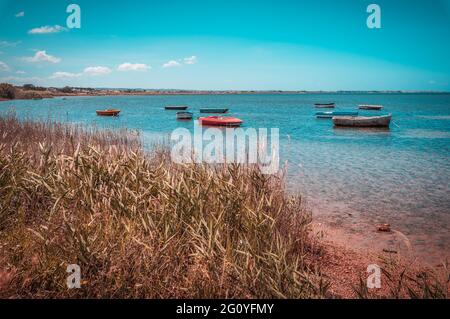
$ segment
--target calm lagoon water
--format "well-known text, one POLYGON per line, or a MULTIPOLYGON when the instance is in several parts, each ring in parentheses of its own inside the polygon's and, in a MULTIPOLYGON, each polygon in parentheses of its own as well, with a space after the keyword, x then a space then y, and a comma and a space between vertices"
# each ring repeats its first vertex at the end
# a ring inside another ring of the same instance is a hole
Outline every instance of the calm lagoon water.
POLYGON ((361 245, 382 241, 380 246, 392 244, 390 236, 383 239, 374 231, 376 223, 389 223, 408 238, 416 254, 434 263, 450 255, 450 94, 310 94, 306 95, 215 95, 74 97, 37 100, 21 100, 0 103, 0 114, 13 108, 20 118, 47 119, 105 127, 139 129, 147 141, 166 136, 177 127, 193 128, 195 122, 182 122, 176 121, 174 112, 162 110, 165 105, 187 105, 197 116, 200 107, 229 107, 232 115, 243 119, 246 127, 276 127, 280 129, 282 163, 288 160, 288 185, 290 190, 304 192, 317 220, 362 235, 361 245), (358 104, 382 104, 386 108, 381 112, 364 111, 360 114, 393 114, 393 123, 390 130, 334 129, 331 120, 314 118, 314 103, 334 101, 341 110, 355 109, 358 104), (96 116, 95 109, 118 108, 123 110, 119 118, 104 118, 96 116))

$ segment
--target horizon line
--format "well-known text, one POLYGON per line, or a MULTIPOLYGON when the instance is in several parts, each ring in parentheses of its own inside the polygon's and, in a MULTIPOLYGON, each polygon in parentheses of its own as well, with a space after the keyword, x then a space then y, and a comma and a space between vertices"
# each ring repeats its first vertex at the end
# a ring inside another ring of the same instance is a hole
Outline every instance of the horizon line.
MULTIPOLYGON (((125 90, 134 91, 157 92, 217 92, 222 93, 231 92, 235 93, 244 92, 253 92, 266 93, 270 92, 283 93, 380 93, 378 92, 387 93, 431 93, 450 94, 450 91, 430 90, 412 90, 394 89, 372 90, 354 90, 350 89, 344 90, 343 89, 337 90, 304 90, 300 89, 296 90, 272 89, 189 89, 167 88, 155 88, 123 87, 101 87, 79 86, 64 86, 60 87, 54 86, 44 86, 36 85, 29 83, 36 88, 55 89, 62 89, 66 87, 73 89, 84 90, 106 90, 127 91, 125 90)), ((11 84, 15 87, 22 88, 27 84, 19 85, 11 84)))

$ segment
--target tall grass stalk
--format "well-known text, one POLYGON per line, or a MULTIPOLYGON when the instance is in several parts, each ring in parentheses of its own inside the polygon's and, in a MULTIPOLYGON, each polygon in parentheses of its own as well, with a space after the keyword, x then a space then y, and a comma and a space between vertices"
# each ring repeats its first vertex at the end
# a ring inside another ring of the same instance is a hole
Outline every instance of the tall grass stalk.
POLYGON ((118 298, 320 298, 325 296, 327 285, 312 262, 309 235, 311 214, 306 210, 302 196, 287 196, 282 176, 265 176, 254 166, 228 164, 214 167, 200 164, 172 164, 166 148, 160 148, 148 153, 144 152, 138 137, 125 131, 88 131, 80 127, 47 122, 18 121, 14 116, 0 117, 0 296, 44 298, 69 297, 118 298), (66 266, 77 263, 81 267, 82 289, 68 289, 66 285, 66 266))

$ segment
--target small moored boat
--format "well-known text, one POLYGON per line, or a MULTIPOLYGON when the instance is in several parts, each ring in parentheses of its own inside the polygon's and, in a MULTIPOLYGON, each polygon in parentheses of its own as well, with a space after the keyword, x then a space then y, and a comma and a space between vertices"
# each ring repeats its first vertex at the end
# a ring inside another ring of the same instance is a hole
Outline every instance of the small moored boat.
POLYGON ((335 126, 356 127, 389 127, 391 121, 392 115, 391 114, 384 116, 360 117, 341 116, 333 117, 333 122, 335 126))
POLYGON ((228 112, 230 110, 227 108, 202 108, 204 109, 200 109, 200 113, 218 113, 223 114, 228 112))
POLYGON ((193 113, 189 112, 177 112, 176 115, 177 119, 180 120, 191 120, 193 117, 193 113))
POLYGON ((335 112, 329 111, 331 112, 317 112, 316 114, 317 118, 332 118, 336 116, 358 116, 358 112, 356 111, 333 111, 335 112))
POLYGON ((231 117, 215 116, 212 116, 208 117, 201 117, 198 119, 200 124, 202 125, 211 126, 217 126, 234 127, 238 127, 242 125, 243 121, 237 118, 231 117))
POLYGON ((118 116, 120 112, 120 110, 114 109, 109 109, 105 110, 97 110, 96 112, 98 116, 118 116))
POLYGON ((382 110, 383 108, 383 106, 379 105, 359 105, 359 109, 364 110, 382 110))
POLYGON ((316 103, 315 106, 317 108, 335 108, 335 103, 316 103))
POLYGON ((188 107, 186 106, 167 106, 166 105, 165 110, 177 110, 182 111, 187 110, 188 107))

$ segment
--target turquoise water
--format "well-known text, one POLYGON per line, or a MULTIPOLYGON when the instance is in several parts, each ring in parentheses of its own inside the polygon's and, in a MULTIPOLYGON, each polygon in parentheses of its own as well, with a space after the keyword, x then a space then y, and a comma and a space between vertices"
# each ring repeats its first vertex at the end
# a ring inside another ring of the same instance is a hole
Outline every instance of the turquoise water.
POLYGON ((229 107, 232 115, 245 120, 245 127, 276 127, 280 129, 282 163, 288 161, 288 188, 293 191, 299 190, 305 193, 317 220, 358 233, 370 241, 379 241, 380 237, 373 230, 376 223, 390 223, 392 227, 406 235, 411 243, 416 254, 434 261, 450 255, 450 94, 309 94, 305 95, 202 95, 150 96, 75 97, 35 100, 26 100, 0 103, 0 112, 6 112, 13 107, 20 118, 48 119, 119 128, 124 127, 141 130, 147 141, 168 134, 177 127, 193 128, 194 122, 182 122, 176 121, 174 112, 162 110, 165 105, 187 105, 197 116, 200 107, 229 107), (329 119, 315 120, 313 103, 335 101, 339 110, 353 110, 359 104, 380 104, 386 107, 382 112, 364 111, 359 114, 393 114, 393 123, 390 130, 335 129, 329 119), (123 110, 119 118, 104 118, 95 116, 95 109, 118 108, 123 110))

